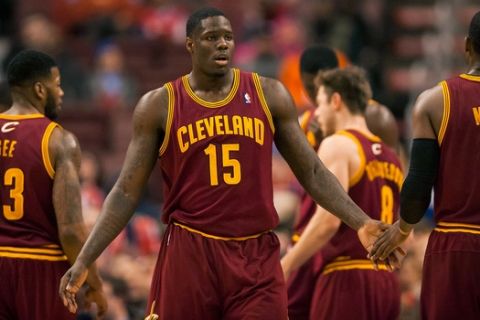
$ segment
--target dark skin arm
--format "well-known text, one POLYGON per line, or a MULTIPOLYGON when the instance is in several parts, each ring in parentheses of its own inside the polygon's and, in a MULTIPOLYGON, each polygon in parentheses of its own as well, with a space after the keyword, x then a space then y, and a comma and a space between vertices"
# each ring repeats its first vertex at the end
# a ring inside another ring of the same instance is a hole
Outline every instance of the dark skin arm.
MULTIPOLYGON (((413 109, 412 118, 413 133, 411 138, 437 139, 443 115, 443 96, 441 86, 437 86, 424 92, 419 96, 413 109)), ((371 252, 372 258, 383 260, 397 247, 403 243, 408 237, 414 225, 408 223, 401 218, 390 229, 381 236, 375 244, 371 252)), ((402 201, 401 205, 406 206, 402 201)))
POLYGON ((152 171, 156 161, 167 118, 168 95, 165 87, 150 92, 143 96, 137 105, 133 117, 133 134, 119 178, 107 197, 103 206, 102 211, 93 229, 75 263, 63 277, 59 290, 68 307, 73 308, 76 294, 86 278, 88 268, 98 257, 126 225, 133 214, 138 203, 142 192, 152 171))
MULTIPOLYGON (((58 227, 59 237, 62 247, 70 263, 74 263, 87 237, 87 231, 83 221, 80 194, 79 172, 81 152, 78 142, 74 135, 67 131, 56 127, 52 133, 49 144, 49 150, 51 157, 51 162, 55 169, 55 174, 53 188, 53 203, 55 210, 58 227)), ((102 290, 102 284, 94 264, 89 268, 89 274, 87 281, 89 287, 87 291, 86 296, 88 302, 95 302, 97 306, 97 314, 99 317, 103 316, 107 309, 107 303, 102 290)))
POLYGON ((283 85, 277 80, 266 78, 261 78, 261 82, 267 103, 270 109, 275 127, 275 143, 278 149, 289 165, 297 178, 306 190, 318 204, 338 217, 353 229, 358 231, 360 240, 368 251, 375 238, 387 227, 379 222, 370 219, 349 197, 333 174, 325 167, 307 141, 298 123, 297 112, 291 97, 283 85))

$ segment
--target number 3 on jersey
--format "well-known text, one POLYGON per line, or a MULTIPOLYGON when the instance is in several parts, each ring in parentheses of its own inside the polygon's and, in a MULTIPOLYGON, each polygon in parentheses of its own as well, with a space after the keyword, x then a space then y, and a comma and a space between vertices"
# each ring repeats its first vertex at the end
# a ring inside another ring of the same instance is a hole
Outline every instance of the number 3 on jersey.
MULTIPOLYGON (((222 168, 231 168, 231 172, 227 172, 223 173, 223 180, 226 184, 231 185, 238 184, 241 180, 241 169, 240 162, 236 159, 231 159, 231 152, 239 151, 239 144, 221 144, 221 150, 222 168)), ((203 151, 209 158, 210 182, 211 186, 215 186, 219 185, 218 169, 217 152, 217 146, 212 144, 208 144, 210 145, 203 151)))
POLYGON ((22 170, 18 168, 9 168, 5 173, 3 179, 3 186, 1 184, 0 187, 5 187, 10 188, 9 198, 13 200, 11 205, 2 205, 3 214, 7 220, 18 220, 22 218, 24 214, 24 207, 23 209, 24 201, 23 193, 24 189, 24 175, 22 170))

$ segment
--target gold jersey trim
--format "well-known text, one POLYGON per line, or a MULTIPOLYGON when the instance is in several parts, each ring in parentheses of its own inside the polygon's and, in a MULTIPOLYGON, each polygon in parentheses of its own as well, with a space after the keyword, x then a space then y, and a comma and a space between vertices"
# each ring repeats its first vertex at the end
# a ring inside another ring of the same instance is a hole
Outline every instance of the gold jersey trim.
POLYGON ((265 114, 267 118, 271 129, 274 134, 275 130, 273 119, 270 110, 266 101, 262 86, 261 85, 260 79, 258 74, 256 73, 252 73, 252 77, 257 93, 258 97, 259 97, 261 105, 265 114))
MULTIPOLYGON (((348 260, 335 261, 326 265, 323 269, 322 275, 326 275, 333 272, 338 271, 352 270, 356 269, 365 270, 375 270, 373 263, 369 260, 365 259, 351 259, 353 260, 348 259, 348 260)), ((384 263, 380 263, 378 266, 378 270, 388 270, 384 263)))
POLYGON ((171 82, 168 83, 164 85, 167 90, 168 94, 168 112, 166 125, 164 139, 161 146, 159 150, 159 155, 161 156, 165 151, 168 145, 170 138, 170 133, 173 120, 174 108, 175 98, 173 86, 171 82))
POLYGON ((464 74, 459 75, 461 78, 477 82, 480 82, 480 76, 476 75, 464 74))
POLYGON ((30 248, 18 247, 0 246, 0 257, 16 258, 29 259, 39 260, 58 261, 64 261, 68 259, 61 249, 49 249, 47 245, 45 248, 30 248))
POLYGON ((435 231, 447 233, 457 232, 464 233, 476 234, 480 234, 480 225, 462 223, 442 222, 438 222, 436 228, 434 228, 435 231))
POLYGON ((439 145, 441 145, 446 131, 449 119, 450 113, 450 96, 448 86, 446 81, 442 81, 441 83, 443 96, 444 100, 443 109, 443 113, 441 125, 439 130, 438 139, 439 145))
POLYGON ((46 117, 42 114, 33 114, 19 115, 1 114, 0 115, 0 119, 13 120, 33 119, 39 118, 43 118, 46 117))
POLYGON ((51 135, 54 129, 58 126, 59 126, 56 122, 51 122, 47 127, 42 138, 41 146, 43 163, 46 170, 51 179, 53 179, 55 174, 55 171, 51 163, 49 151, 49 143, 51 135))
POLYGON ((361 143, 357 137, 351 133, 345 130, 341 130, 336 133, 337 134, 345 136, 353 141, 357 147, 360 160, 360 165, 358 169, 352 176, 349 181, 349 187, 352 187, 358 183, 361 179, 362 178, 365 171, 366 163, 366 157, 361 143))
POLYGON ((243 241, 257 238, 266 233, 270 232, 272 230, 268 230, 264 232, 248 236, 240 237, 227 237, 212 235, 198 230, 184 225, 177 222, 173 222, 173 224, 184 229, 193 233, 196 233, 201 235, 204 237, 213 239, 217 240, 228 241, 243 241))
POLYGON ((224 106, 232 101, 236 94, 238 90, 240 82, 240 73, 239 69, 233 68, 233 72, 234 78, 232 87, 228 95, 222 100, 213 102, 207 101, 203 99, 196 95, 190 86, 188 79, 188 75, 182 76, 182 82, 185 89, 188 95, 197 103, 205 107, 210 108, 216 108, 224 106))

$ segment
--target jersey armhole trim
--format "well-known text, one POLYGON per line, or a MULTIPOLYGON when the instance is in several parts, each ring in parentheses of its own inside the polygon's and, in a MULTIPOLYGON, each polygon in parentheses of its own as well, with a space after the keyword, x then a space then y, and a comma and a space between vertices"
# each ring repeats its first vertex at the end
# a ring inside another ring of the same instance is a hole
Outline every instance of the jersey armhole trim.
POLYGON ((264 112, 265 113, 269 123, 272 133, 275 133, 275 129, 271 113, 265 98, 263 90, 260 81, 259 77, 257 73, 252 73, 252 77, 260 102, 264 112))
POLYGON ((51 179, 54 179, 55 173, 55 171, 51 163, 49 151, 49 143, 51 135, 53 131, 56 127, 60 127, 57 123, 53 122, 51 122, 47 127, 42 138, 41 146, 43 163, 46 170, 51 179))
POLYGON ((355 185, 360 181, 364 174, 366 165, 366 157, 362 146, 359 140, 356 136, 349 132, 344 130, 340 130, 342 131, 337 132, 337 134, 342 135, 352 140, 355 144, 357 148, 359 159, 360 157, 360 164, 358 169, 352 176, 349 180, 349 188, 353 187, 355 185))
POLYGON ((165 133, 163 141, 159 151, 160 156, 164 153, 167 148, 170 138, 170 134, 173 118, 174 108, 175 98, 174 91, 172 83, 168 82, 170 83, 165 84, 165 88, 167 89, 168 95, 168 111, 167 120, 165 129, 165 133))
POLYGON ((444 100, 443 107, 443 112, 441 124, 439 131, 438 137, 438 141, 439 145, 441 145, 447 128, 450 114, 450 96, 447 82, 446 81, 442 81, 441 83, 443 96, 444 100))

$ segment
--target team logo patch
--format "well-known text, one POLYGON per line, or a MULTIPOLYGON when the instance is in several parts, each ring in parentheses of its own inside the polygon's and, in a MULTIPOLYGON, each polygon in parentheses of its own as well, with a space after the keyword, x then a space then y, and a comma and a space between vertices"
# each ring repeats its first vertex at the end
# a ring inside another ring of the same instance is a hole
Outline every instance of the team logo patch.
POLYGON ((1 132, 6 133, 10 132, 16 129, 16 126, 20 124, 19 123, 18 121, 14 121, 12 122, 8 122, 3 125, 0 130, 1 132))
POLYGON ((244 99, 246 104, 251 104, 251 98, 249 94, 247 93, 244 94, 244 99))
POLYGON ((382 148, 381 144, 377 143, 373 143, 375 144, 372 144, 371 149, 372 147, 372 151, 374 155, 380 155, 382 152, 382 148))

